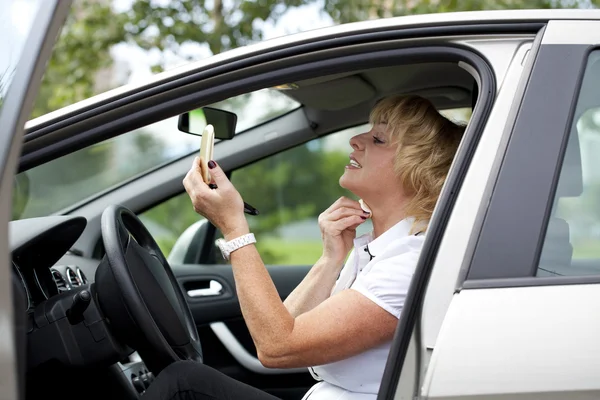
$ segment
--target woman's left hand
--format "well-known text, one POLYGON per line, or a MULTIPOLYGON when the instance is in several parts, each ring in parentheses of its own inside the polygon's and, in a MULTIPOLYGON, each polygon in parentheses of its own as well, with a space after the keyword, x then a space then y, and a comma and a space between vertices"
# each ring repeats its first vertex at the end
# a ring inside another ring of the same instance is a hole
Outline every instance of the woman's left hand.
POLYGON ((222 233, 227 241, 249 232, 248 225, 244 213, 244 205, 241 196, 227 177, 222 169, 212 159, 208 164, 212 180, 211 183, 216 185, 217 189, 211 189, 204 181, 201 173, 200 158, 196 157, 191 168, 182 182, 192 202, 195 211, 210 220, 222 233))

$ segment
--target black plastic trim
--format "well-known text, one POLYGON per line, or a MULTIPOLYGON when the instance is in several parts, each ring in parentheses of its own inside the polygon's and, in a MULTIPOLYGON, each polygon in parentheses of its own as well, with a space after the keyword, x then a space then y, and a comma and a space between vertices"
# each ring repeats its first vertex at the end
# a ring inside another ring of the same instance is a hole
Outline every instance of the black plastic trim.
MULTIPOLYGON (((510 138, 510 133, 513 129, 516 122, 516 118, 518 114, 522 104, 527 86, 531 77, 531 72, 538 54, 546 27, 543 27, 539 32, 533 42, 523 68, 523 72, 516 89, 514 98, 519 100, 514 101, 508 114, 508 122, 504 129, 500 143, 498 148, 498 152, 489 176, 495 178, 489 180, 484 191, 482 202, 489 202, 496 184, 498 176, 510 138)), ((466 278, 485 218, 487 211, 487 207, 481 207, 477 213, 469 241, 465 253, 465 257, 462 264, 457 281, 458 291, 466 278)))
POLYGON ((495 34, 526 34, 535 33, 545 25, 546 21, 524 19, 519 21, 488 23, 481 23, 477 21, 466 22, 462 21, 439 27, 439 22, 415 28, 389 27, 379 28, 358 33, 348 32, 329 37, 319 38, 277 47, 267 49, 262 53, 226 59, 220 63, 190 71, 188 75, 176 76, 170 81, 159 83, 152 87, 137 87, 135 92, 127 92, 92 104, 88 107, 76 110, 68 114, 62 115, 28 130, 26 141, 36 138, 45 134, 113 109, 117 109, 136 101, 157 95, 178 88, 185 87, 200 80, 245 68, 258 64, 338 47, 369 43, 375 44, 385 41, 416 38, 423 39, 435 37, 495 34))
POLYGON ((500 288, 523 287, 550 286, 580 285, 593 284, 600 284, 600 275, 587 275, 585 276, 569 276, 547 277, 528 277, 518 278, 496 279, 492 279, 472 280, 464 282, 462 290, 468 290, 485 289, 500 288))
POLYGON ((467 280, 514 278, 533 276, 536 270, 543 242, 570 129, 571 122, 584 71, 589 45, 542 45, 535 63, 522 106, 511 136, 467 276, 467 280))
POLYGON ((492 71, 486 61, 472 52, 467 55, 469 63, 480 77, 481 85, 479 89, 478 102, 464 136, 462 145, 455 158, 455 166, 450 172, 446 181, 446 185, 439 198, 428 232, 407 296, 404 308, 401 314, 388 357, 377 400, 393 400, 395 395, 415 324, 420 317, 422 304, 433 265, 457 196, 485 126, 486 121, 492 109, 496 95, 496 82, 492 71))

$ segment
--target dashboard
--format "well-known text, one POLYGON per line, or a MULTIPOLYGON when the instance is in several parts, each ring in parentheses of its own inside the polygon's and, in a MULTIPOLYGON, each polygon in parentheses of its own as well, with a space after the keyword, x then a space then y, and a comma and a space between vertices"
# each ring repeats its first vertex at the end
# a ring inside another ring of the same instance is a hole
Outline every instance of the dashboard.
POLYGON ((15 330, 17 334, 17 357, 20 370, 27 371, 27 392, 34 398, 65 396, 62 385, 57 386, 55 395, 49 395, 55 387, 55 382, 66 374, 73 377, 69 382, 69 392, 73 392, 74 397, 100 382, 103 389, 96 389, 105 398, 113 397, 102 390, 116 390, 121 398, 135 399, 150 383, 153 377, 141 359, 134 359, 135 352, 111 331, 109 322, 100 308, 93 283, 100 260, 83 257, 71 250, 85 229, 87 221, 84 217, 72 216, 53 216, 13 221, 9 222, 9 242, 12 260, 13 301, 15 308, 15 330))
POLYGON ((93 282, 87 278, 87 274, 77 265, 55 265, 50 268, 43 266, 40 267, 20 266, 13 257, 12 264, 13 272, 16 276, 19 283, 26 295, 26 311, 32 310, 35 306, 55 295, 75 289, 75 288, 93 282))
POLYGON ((72 253, 70 249, 81 234, 87 223, 83 217, 48 217, 14 221, 10 222, 10 244, 13 274, 26 296, 25 312, 31 311, 38 305, 54 296, 74 289, 78 287, 92 283, 94 271, 98 261, 85 259, 72 253), (63 264, 58 261, 68 261, 70 264, 63 264))

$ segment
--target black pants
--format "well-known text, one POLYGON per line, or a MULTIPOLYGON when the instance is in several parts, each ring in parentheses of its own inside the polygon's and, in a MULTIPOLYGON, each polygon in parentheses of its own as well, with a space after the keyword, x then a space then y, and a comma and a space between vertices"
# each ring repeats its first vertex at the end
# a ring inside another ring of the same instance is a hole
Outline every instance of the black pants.
POLYGON ((140 400, 267 400, 280 400, 265 392, 235 380, 210 367, 191 361, 180 361, 172 364, 164 369, 149 387, 140 400))

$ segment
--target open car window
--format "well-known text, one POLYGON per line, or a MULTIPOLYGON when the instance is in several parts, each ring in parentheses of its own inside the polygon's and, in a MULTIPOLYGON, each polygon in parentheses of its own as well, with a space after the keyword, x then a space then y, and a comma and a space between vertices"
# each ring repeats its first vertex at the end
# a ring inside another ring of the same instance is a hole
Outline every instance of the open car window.
MULTIPOLYGON (((348 162, 351 149, 349 142, 350 138, 371 129, 368 123, 339 131, 278 153, 233 171, 231 180, 245 200, 260 210, 260 217, 248 217, 251 229, 258 237, 257 247, 262 258, 269 265, 311 265, 319 259, 322 250, 321 236, 317 221, 318 215, 341 196, 354 197, 351 193, 340 187, 338 182, 348 162)), ((184 192, 142 213, 140 217, 166 256, 170 256, 172 249, 188 228, 204 218, 193 212, 188 194, 184 192)), ((440 111, 443 115, 459 123, 466 124, 471 116, 471 108, 458 108, 440 111)), ((194 261, 202 263, 226 263, 214 245, 208 259, 194 261)), ((369 232, 372 228, 370 220, 358 228, 358 234, 369 232)), ((216 238, 207 238, 210 242, 216 238)))

